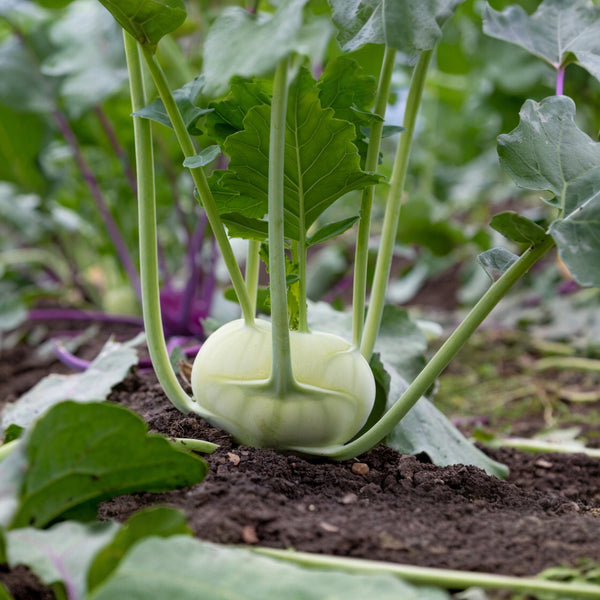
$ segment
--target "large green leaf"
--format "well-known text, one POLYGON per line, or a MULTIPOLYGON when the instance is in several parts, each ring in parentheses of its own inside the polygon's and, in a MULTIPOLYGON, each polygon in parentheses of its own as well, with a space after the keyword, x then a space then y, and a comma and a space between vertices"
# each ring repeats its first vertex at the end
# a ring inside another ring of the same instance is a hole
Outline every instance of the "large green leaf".
MULTIPOLYGON (((364 172, 360 169, 358 153, 354 145, 355 129, 351 123, 335 118, 333 109, 322 109, 314 80, 306 69, 301 69, 296 80, 290 88, 286 121, 286 147, 284 160, 285 182, 285 234, 288 239, 299 240, 325 209, 346 193, 377 182, 379 177, 364 172)), ((225 151, 231 158, 229 170, 220 181, 224 188, 247 199, 253 209, 256 202, 261 201, 263 214, 266 214, 268 202, 268 172, 270 105, 257 105, 250 110, 244 121, 245 129, 229 137, 225 144, 225 151)), ((247 216, 257 217, 255 210, 247 216)))
POLYGON ((544 0, 532 15, 528 15, 521 6, 513 5, 500 12, 486 6, 484 13, 484 32, 489 35, 518 45, 551 64, 554 68, 558 69, 575 60, 597 78, 600 79, 600 7, 587 0, 544 0))
POLYGON ((186 10, 183 0, 99 0, 111 13, 119 24, 140 43, 151 47, 155 46, 162 37, 178 28, 184 21, 186 17, 186 10))
POLYGON ((490 225, 491 227, 509 239, 519 243, 536 244, 542 241, 546 235, 545 229, 531 220, 513 211, 505 211, 495 215, 491 220, 490 225))
POLYGON ((582 283, 599 285, 600 275, 594 267, 594 259, 600 251, 600 242, 598 232, 598 195, 600 191, 600 143, 596 142, 578 128, 575 122, 575 105, 570 98, 563 96, 552 96, 539 103, 527 100, 520 113, 520 124, 511 133, 500 136, 498 150, 502 164, 517 184, 528 189, 552 192, 555 196, 547 201, 559 209, 560 220, 551 226, 550 232, 558 246, 565 263, 575 278, 582 283))
POLYGON ((85 598, 87 593, 86 574, 95 554, 112 539, 119 527, 118 523, 110 522, 105 523, 83 524, 70 521, 57 524, 47 530, 39 530, 28 527, 7 532, 6 537, 8 561, 9 566, 26 565, 45 584, 51 586, 58 585, 69 591, 65 597, 81 599, 85 598))
MULTIPOLYGON (((28 466, 18 493, 17 506, 11 521, 11 528, 27 526, 43 527, 60 518, 71 516, 89 520, 95 516, 98 503, 108 498, 137 491, 154 492, 167 490, 193 484, 203 479, 208 469, 206 464, 200 457, 177 449, 165 438, 156 434, 148 434, 146 424, 138 415, 121 406, 105 403, 90 403, 64 402, 54 407, 38 420, 29 434, 22 442, 28 466)), ((9 463, 6 469, 11 479, 15 464, 9 463)), ((0 475, 4 470, 8 458, 0 463, 0 475)), ((4 484, 4 475, 0 480, 4 484)))
POLYGON ((368 43, 384 44, 390 47, 401 51, 410 57, 422 51, 432 49, 441 35, 441 26, 452 15, 454 10, 463 0, 422 0, 418 2, 381 0, 330 0, 333 10, 333 20, 339 31, 338 39, 343 49, 348 51, 357 49, 368 43))
POLYGON ((51 374, 43 379, 14 403, 6 405, 2 413, 1 427, 2 431, 11 424, 16 424, 22 427, 26 427, 51 406, 68 399, 83 402, 100 401, 106 399, 112 387, 121 382, 132 366, 138 362, 137 353, 131 343, 124 344, 109 340, 98 355, 84 372, 70 375, 63 375, 51 374))
POLYGON ((303 8, 308 0, 283 0, 279 5, 277 11, 269 18, 258 17, 239 7, 230 7, 224 10, 211 26, 205 43, 203 72, 206 81, 205 94, 216 96, 226 91, 229 82, 234 75, 246 77, 262 76, 273 70, 279 61, 304 45, 302 37, 303 15, 303 8))
POLYGON ((359 574, 326 570, 306 569, 291 563, 271 559, 241 548, 231 548, 203 542, 184 536, 174 536, 166 539, 149 538, 134 546, 118 566, 113 576, 91 593, 89 600, 128 600, 146 598, 176 598, 180 600, 231 600, 238 597, 247 600, 281 599, 298 600, 363 600, 368 597, 382 600, 443 600, 449 597, 445 591, 430 587, 415 587, 393 576, 378 574, 359 574))
POLYGON ((105 580, 115 569, 121 560, 135 543, 146 537, 151 536, 169 537, 175 535, 192 535, 192 531, 186 523, 184 515, 177 510, 166 507, 152 507, 133 514, 127 521, 110 542, 101 551, 97 553, 89 569, 87 577, 88 586, 91 591, 105 580))

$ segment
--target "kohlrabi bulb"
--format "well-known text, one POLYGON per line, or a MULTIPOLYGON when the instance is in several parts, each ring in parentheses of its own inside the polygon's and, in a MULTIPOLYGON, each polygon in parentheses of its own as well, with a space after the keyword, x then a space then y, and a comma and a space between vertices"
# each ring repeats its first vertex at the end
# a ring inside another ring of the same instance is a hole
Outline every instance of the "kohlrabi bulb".
POLYGON ((271 323, 257 319, 253 325, 248 325, 242 320, 236 320, 225 325, 212 334, 203 345, 194 362, 191 378, 191 384, 195 399, 201 407, 212 414, 211 422, 229 432, 241 443, 259 447, 287 448, 297 446, 316 447, 346 443, 361 429, 372 409, 375 397, 375 383, 369 364, 350 343, 338 336, 319 332, 303 333, 290 331, 290 343, 293 374, 297 383, 282 397, 278 396, 269 382, 272 368, 271 323))

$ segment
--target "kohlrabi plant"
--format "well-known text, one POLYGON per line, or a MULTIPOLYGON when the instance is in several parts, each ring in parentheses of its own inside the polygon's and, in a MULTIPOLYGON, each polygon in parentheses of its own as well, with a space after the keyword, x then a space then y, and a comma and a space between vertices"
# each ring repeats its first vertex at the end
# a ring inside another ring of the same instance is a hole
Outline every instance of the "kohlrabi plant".
MULTIPOLYGON (((396 351, 380 345, 387 332, 381 328, 411 149, 427 74, 443 26, 461 0, 395 1, 332 0, 328 3, 293 0, 225 8, 212 24, 202 49, 202 74, 173 93, 156 54, 160 40, 186 21, 184 0, 100 0, 123 27, 133 109, 136 149, 143 312, 150 354, 165 393, 179 410, 199 414, 245 443, 344 459, 359 455, 389 436, 402 448, 416 450, 415 431, 429 437, 432 447, 460 437, 423 397, 445 367, 508 290, 555 245, 578 282, 599 285, 600 145, 576 127, 574 102, 562 95, 524 104, 518 129, 500 138, 500 159, 519 186, 546 191, 557 218, 550 224, 534 222, 514 212, 496 216, 492 226, 527 249, 520 256, 498 248, 483 254, 481 261, 494 283, 409 386, 391 368, 404 342, 396 339, 396 351), (226 265, 242 317, 221 327, 209 337, 195 359, 191 375, 192 399, 181 386, 170 364, 161 325, 157 263, 152 119, 172 127, 201 203, 226 265), (312 329, 306 289, 308 248, 356 227, 352 312, 346 336, 339 336, 338 316, 330 315, 331 330, 312 329), (393 74, 399 62, 413 69, 389 180, 379 173, 386 127, 385 114, 393 89, 393 74), (377 192, 384 196, 385 210, 372 282, 369 289, 367 273, 373 202, 377 192), (328 223, 326 210, 349 192, 361 194, 359 214, 328 223), (257 317, 260 259, 267 265, 270 320, 257 317), (236 260, 229 237, 249 239, 244 274, 236 260), (205 171, 222 152, 227 158, 227 169, 205 171), (324 52, 335 29, 338 46, 332 59, 324 52), (200 147, 191 135, 201 127, 200 147), (198 109, 204 110, 202 125, 197 121, 198 109), (154 87, 160 99, 150 104, 154 87), (190 107, 196 118, 190 127, 190 107)), ((556 56, 550 57, 561 78, 566 64, 577 59, 586 67, 587 52, 598 38, 598 9, 583 0, 545 1, 539 9, 548 28, 533 27, 529 35, 543 56, 557 35, 556 56), (589 35, 563 39, 564 29, 554 26, 562 17, 574 32, 583 18, 589 35)), ((488 17, 487 28, 502 31, 504 17, 488 17)), ((487 461, 487 469, 502 474, 500 465, 487 461)))

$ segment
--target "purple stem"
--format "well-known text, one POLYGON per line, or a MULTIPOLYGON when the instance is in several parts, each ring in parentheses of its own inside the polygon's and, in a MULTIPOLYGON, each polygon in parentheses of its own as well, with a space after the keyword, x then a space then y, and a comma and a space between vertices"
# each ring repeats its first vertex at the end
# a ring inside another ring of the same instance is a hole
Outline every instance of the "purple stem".
POLYGON ((202 293, 199 304, 199 314, 206 315, 210 314, 216 283, 216 264, 218 256, 218 247, 214 235, 211 239, 211 252, 209 269, 206 277, 203 282, 202 293))
POLYGON ((101 107, 97 106, 94 111, 109 142, 111 147, 122 163, 125 174, 134 196, 137 197, 137 183, 135 175, 130 163, 128 154, 117 138, 116 132, 112 123, 101 107))
POLYGON ((66 320, 94 321, 101 322, 126 324, 129 325, 143 327, 143 322, 141 318, 135 316, 106 314, 100 311, 88 311, 77 309, 31 309, 28 313, 28 319, 37 321, 66 320))
POLYGON ((557 72, 556 83, 556 95, 563 95, 564 84, 565 68, 566 67, 560 67, 557 72))
POLYGON ((90 361, 78 358, 66 349, 59 340, 52 340, 54 351, 59 361, 70 368, 82 372, 86 370, 91 365, 90 361))
POLYGON ((71 149, 76 163, 103 219, 106 228, 124 268, 137 295, 141 300, 141 289, 138 274, 118 227, 111 214, 105 202, 98 182, 96 178, 84 157, 77 139, 66 118, 58 109, 53 112, 53 117, 59 130, 71 149))
POLYGON ((207 216, 203 213, 193 234, 188 247, 187 258, 189 273, 188 279, 185 287, 181 302, 181 310, 180 325, 184 326, 188 323, 194 299, 198 284, 198 280, 200 273, 200 257, 206 229, 207 225, 207 216))

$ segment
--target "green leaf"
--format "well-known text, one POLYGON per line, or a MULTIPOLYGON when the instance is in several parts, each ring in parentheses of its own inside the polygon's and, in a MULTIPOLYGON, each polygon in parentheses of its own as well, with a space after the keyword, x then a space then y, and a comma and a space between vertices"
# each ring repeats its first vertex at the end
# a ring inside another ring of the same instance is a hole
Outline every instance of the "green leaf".
POLYGON ((89 570, 87 578, 88 589, 92 590, 109 577, 133 545, 143 538, 151 536, 158 536, 164 538, 176 535, 192 535, 192 532, 186 523, 184 515, 179 511, 165 507, 152 507, 134 514, 126 522, 114 537, 101 551, 97 553, 89 570))
POLYGON ((361 217, 357 215, 336 222, 325 225, 308 238, 307 239, 307 247, 321 243, 338 236, 350 229, 361 217))
POLYGON ((575 106, 572 100, 564 96, 554 96, 537 103, 529 99, 521 109, 519 126, 510 133, 499 137, 498 151, 502 164, 517 184, 529 189, 549 191, 555 195, 548 202, 559 209, 559 220, 550 226, 550 231, 568 268, 576 279, 587 284, 599 280, 594 271, 594 257, 598 256, 600 245, 597 224, 598 220, 597 199, 600 192, 600 143, 596 142, 578 128, 575 122, 575 106))
POLYGON ((547 236, 544 228, 527 218, 513 211, 506 211, 495 215, 491 220, 490 226, 497 231, 512 241, 534 245, 542 241, 547 236))
POLYGON ((183 0, 99 0, 109 11, 120 25, 141 44, 154 47, 162 37, 178 28, 186 19, 186 10, 183 0))
POLYGON ((263 600, 267 598, 314 600, 363 600, 368 597, 380 600, 442 600, 449 598, 447 592, 431 587, 415 587, 393 576, 377 574, 362 574, 306 569, 291 563, 268 558, 246 549, 226 547, 199 541, 185 536, 176 536, 165 539, 149 538, 134 546, 121 562, 113 575, 90 595, 89 600, 130 600, 134 598, 176 598, 180 600, 197 600, 204 597, 213 600, 229 600, 242 597, 246 600, 263 600))
POLYGON ((51 374, 43 379, 15 402, 6 406, 2 413, 1 429, 5 429, 13 423, 25 428, 50 407, 67 399, 82 402, 100 401, 105 399, 113 386, 122 381, 129 370, 138 360, 136 351, 129 345, 109 340, 96 358, 84 372, 71 375, 63 375, 51 374))
POLYGON ((0 582, 0 600, 14 600, 14 598, 10 593, 3 583, 0 582))
POLYGON ((209 164, 221 154, 221 148, 217 145, 212 145, 203 149, 199 154, 192 157, 187 157, 183 162, 183 166, 189 168, 196 168, 205 166, 209 164))
MULTIPOLYGON (((296 80, 290 88, 286 120, 285 183, 285 234, 287 238, 298 241, 323 211, 339 198, 349 192, 378 182, 379 177, 360 171, 359 156, 353 142, 355 131, 351 123, 335 118, 333 109, 322 109, 314 80, 306 69, 301 69, 296 80)), ((245 129, 229 137, 225 144, 225 151, 231 158, 228 175, 220 180, 224 187, 254 202, 261 201, 265 215, 267 207, 270 107, 265 105, 252 107, 244 121, 245 129)))
POLYGON ((24 430, 23 428, 13 424, 8 427, 5 432, 3 444, 6 444, 10 442, 20 438, 24 430))
POLYGON ((267 207, 265 203, 264 191, 262 190, 252 196, 252 188, 245 189, 236 175, 231 169, 231 161, 229 165, 229 170, 215 170, 208 179, 208 182, 219 212, 222 215, 230 215, 235 222, 232 213, 236 213, 247 218, 257 220, 264 216, 267 211, 267 207), (239 187, 241 191, 235 191, 239 187))
POLYGON ((507 270, 518 260, 518 256, 511 252, 503 248, 494 248, 481 253, 477 259, 493 282, 501 277, 503 273, 507 270))
POLYGON ((372 113, 367 112, 374 102, 377 84, 375 78, 365 75, 361 65, 353 59, 342 55, 329 62, 318 82, 319 98, 323 108, 332 107, 335 112, 335 117, 355 123, 357 126, 370 124, 375 117, 372 113))
POLYGON ((147 433, 147 425, 138 415, 121 406, 104 403, 81 404, 76 402, 64 402, 50 409, 35 425, 25 441, 28 468, 19 493, 18 506, 11 523, 12 528, 27 526, 43 527, 62 517, 72 514, 84 520, 95 517, 97 506, 102 500, 135 491, 158 492, 190 485, 202 480, 209 468, 200 457, 176 449, 165 437, 147 433))
POLYGON ((228 230, 230 236, 260 241, 266 241, 268 237, 268 222, 258 219, 254 219, 235 213, 222 214, 222 219, 228 230))
MULTIPOLYGON (((182 116, 188 132, 192 135, 200 135, 202 132, 197 125, 199 119, 205 114, 209 114, 212 110, 198 107, 196 104, 197 99, 201 92, 204 84, 202 77, 198 77, 172 92, 176 103, 182 116)), ((157 122, 172 129, 172 124, 161 99, 159 97, 147 106, 133 113, 133 116, 144 118, 157 122)))
POLYGON ((209 108, 213 110, 207 115, 206 126, 209 133, 221 142, 234 133, 240 131, 244 128, 243 121, 245 116, 252 107, 259 105, 270 105, 272 90, 272 84, 270 80, 257 79, 247 80, 240 77, 233 77, 229 94, 222 101, 209 103, 209 108))
POLYGON ((452 15, 454 10, 463 0, 423 0, 419 2, 392 2, 384 0, 330 0, 333 10, 333 20, 339 32, 338 40, 343 50, 349 51, 357 49, 368 43, 383 44, 400 51, 411 57, 423 51, 432 49, 441 36, 441 28, 445 21, 452 15))
POLYGON ((557 244, 560 257, 578 283, 583 286, 593 286, 600 287, 600 191, 593 196, 582 207, 565 218, 554 221, 551 226, 550 232, 557 244))
POLYGON ((484 32, 491 36, 517 45, 546 61, 556 69, 563 67, 574 60, 600 80, 600 8, 587 0, 544 0, 530 17, 521 6, 513 5, 500 12, 486 6, 484 12, 484 32))
POLYGON ((58 524, 46 530, 39 530, 27 527, 6 532, 7 544, 8 564, 12 567, 20 564, 28 566, 43 583, 50 586, 58 584, 70 593, 65 597, 81 599, 87 597, 86 573, 96 553, 109 542, 120 526, 113 522, 85 524, 70 521, 58 524))
POLYGON ((206 81, 205 94, 215 96, 224 93, 230 80, 236 75, 244 77, 262 76, 271 72, 280 60, 303 46, 302 34, 303 16, 303 8, 308 0, 284 0, 279 3, 276 13, 268 18, 258 17, 239 7, 230 7, 224 10, 211 26, 205 42, 203 71, 206 81))

